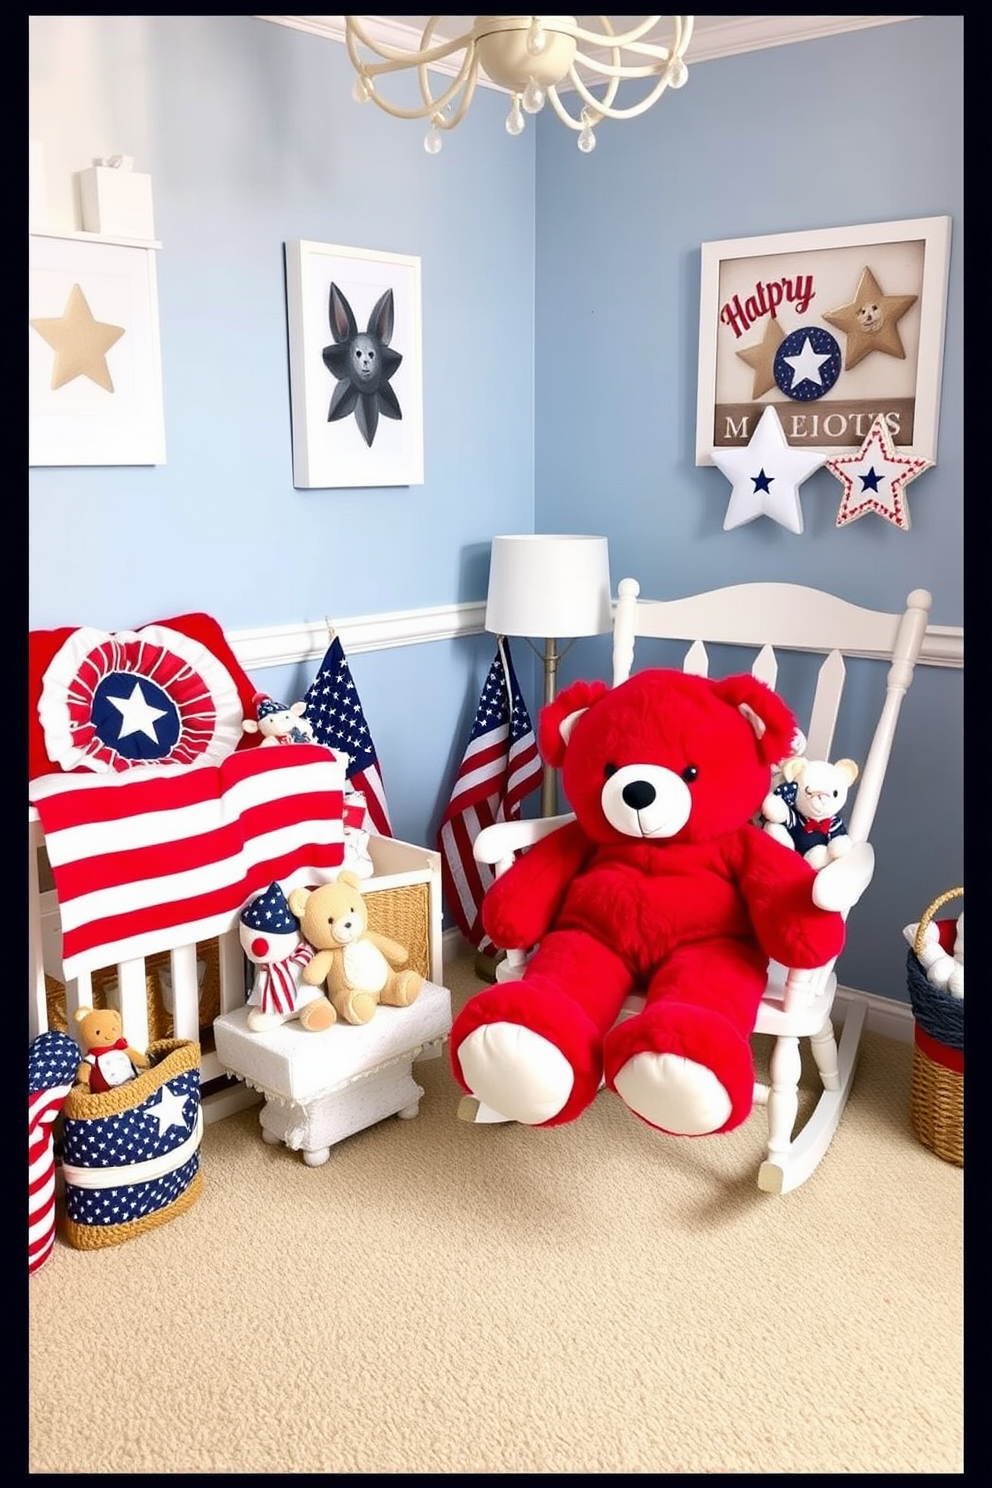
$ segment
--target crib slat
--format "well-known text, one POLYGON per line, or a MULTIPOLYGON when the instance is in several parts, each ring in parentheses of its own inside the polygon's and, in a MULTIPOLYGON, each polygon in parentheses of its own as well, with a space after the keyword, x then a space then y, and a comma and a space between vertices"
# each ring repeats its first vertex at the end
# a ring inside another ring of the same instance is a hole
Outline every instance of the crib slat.
POLYGON ((220 986, 219 999, 221 1013, 227 1012, 244 1005, 246 998, 245 971, 245 956, 241 945, 239 927, 226 932, 219 937, 219 968, 220 986))
POLYGON ((189 944, 171 950, 168 983, 168 997, 165 986, 161 987, 166 1008, 172 1011, 175 1038, 199 1041, 201 983, 196 944, 189 944))
POLYGON ((150 1041, 148 1016, 146 971, 144 958, 139 957, 119 963, 117 967, 117 981, 119 1005, 122 1015, 124 1035, 132 1046, 142 1051, 146 1050, 150 1041))

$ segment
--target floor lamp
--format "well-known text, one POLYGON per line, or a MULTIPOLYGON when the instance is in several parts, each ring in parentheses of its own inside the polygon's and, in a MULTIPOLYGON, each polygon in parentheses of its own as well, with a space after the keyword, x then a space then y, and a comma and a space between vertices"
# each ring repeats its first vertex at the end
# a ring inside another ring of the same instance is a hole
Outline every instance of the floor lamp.
MULTIPOLYGON (((486 631, 510 637, 524 637, 542 660, 545 706, 556 697, 558 664, 569 648, 559 651, 559 640, 608 633, 612 627, 612 607, 607 537, 600 535, 500 535, 493 538, 485 622, 486 631), (539 653, 531 638, 543 637, 543 651, 539 653)), ((541 815, 554 815, 557 809, 557 786, 554 768, 546 765, 543 773, 541 815)))

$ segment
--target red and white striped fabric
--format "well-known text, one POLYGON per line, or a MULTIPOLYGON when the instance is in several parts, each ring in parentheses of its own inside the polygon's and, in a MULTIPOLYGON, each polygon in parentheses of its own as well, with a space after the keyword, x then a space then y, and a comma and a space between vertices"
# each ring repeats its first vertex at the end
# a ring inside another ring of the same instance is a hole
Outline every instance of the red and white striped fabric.
POLYGON ((40 814, 59 904, 65 979, 172 946, 210 938, 232 927, 248 899, 277 880, 285 891, 334 879, 344 857, 344 766, 325 745, 301 743, 290 749, 258 749, 232 754, 218 766, 155 766, 102 776, 48 776, 30 783, 30 797, 40 814))
POLYGON ((66 1033, 47 1030, 29 1044, 28 1067, 28 1275, 37 1271, 51 1255, 56 1237, 56 1176, 52 1127, 71 1091, 80 1057, 79 1047, 66 1033))

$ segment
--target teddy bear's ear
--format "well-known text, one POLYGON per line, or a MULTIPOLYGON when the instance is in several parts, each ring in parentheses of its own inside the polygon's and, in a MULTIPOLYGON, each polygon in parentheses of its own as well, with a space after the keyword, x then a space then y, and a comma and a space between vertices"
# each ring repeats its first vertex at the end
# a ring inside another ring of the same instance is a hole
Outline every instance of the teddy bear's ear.
POLYGON ((341 869, 337 876, 337 880, 357 889, 361 890, 361 881, 357 874, 351 870, 345 869, 341 869))
POLYGON ((542 709, 539 719, 539 748, 543 760, 554 768, 560 767, 563 761, 568 739, 580 714, 611 689, 601 678, 590 681, 578 680, 561 691, 553 701, 542 709))
POLYGON ((851 759, 844 758, 835 762, 834 769, 840 773, 847 781, 849 785, 854 783, 857 779, 859 774, 859 766, 851 759))
POLYGON ((80 1024, 92 1010, 91 1008, 81 1006, 76 1009, 74 1013, 74 1021, 80 1024))
POLYGON ((780 771, 784 779, 789 782, 795 782, 803 773, 808 762, 803 756, 791 756, 780 763, 780 771))
POLYGON ((790 755, 797 726, 795 717, 781 698, 767 685, 747 673, 726 678, 713 684, 714 694, 733 707, 738 709, 754 730, 762 759, 770 765, 776 765, 790 755))
POLYGON ((301 920, 311 893, 310 889, 303 887, 291 891, 287 900, 291 912, 297 919, 301 920))

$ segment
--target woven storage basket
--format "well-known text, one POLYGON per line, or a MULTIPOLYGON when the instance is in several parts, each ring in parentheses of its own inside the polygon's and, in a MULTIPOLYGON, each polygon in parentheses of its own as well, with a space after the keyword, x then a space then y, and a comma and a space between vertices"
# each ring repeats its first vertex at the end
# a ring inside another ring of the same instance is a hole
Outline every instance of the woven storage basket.
POLYGON ((955 888, 937 897, 928 907, 920 921, 914 942, 907 955, 907 980, 915 1023, 911 1094, 911 1118, 914 1131, 921 1142, 945 1160, 963 1167, 964 1043, 964 1001, 931 984, 919 959, 928 925, 943 904, 963 897, 964 888, 955 888))
POLYGON ((74 1086, 63 1107, 65 1207, 60 1226, 64 1238, 72 1248, 90 1250, 119 1245, 185 1212, 201 1192, 200 1149, 203 1123, 200 1102, 200 1046, 196 1042, 172 1039, 148 1045, 150 1067, 122 1085, 94 1095, 83 1085, 74 1086))
POLYGON ((381 889, 369 888, 364 894, 370 930, 387 935, 407 948, 409 955, 407 965, 426 978, 430 979, 430 885, 426 882, 381 889))

